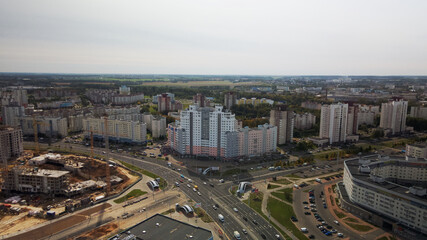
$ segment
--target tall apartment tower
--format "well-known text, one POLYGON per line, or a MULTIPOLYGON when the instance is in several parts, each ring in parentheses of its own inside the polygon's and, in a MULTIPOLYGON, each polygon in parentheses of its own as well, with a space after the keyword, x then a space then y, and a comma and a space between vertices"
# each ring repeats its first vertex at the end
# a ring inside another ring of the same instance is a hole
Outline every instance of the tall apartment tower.
POLYGON ((160 95, 159 95, 157 99, 158 103, 158 111, 161 112, 165 112, 170 110, 171 102, 171 98, 168 94, 164 93, 160 95))
POLYGON ((358 130, 358 119, 359 109, 357 105, 350 104, 348 107, 347 126, 347 135, 356 135, 358 130))
POLYGON ((0 129, 0 164, 2 167, 6 165, 8 160, 15 157, 19 157, 22 154, 23 150, 23 139, 22 130, 18 128, 7 127, 5 126, 1 126, 0 129))
POLYGON ((287 107, 284 105, 278 105, 275 109, 271 110, 270 115, 270 125, 278 127, 277 128, 277 143, 280 145, 285 144, 289 142, 292 142, 293 135, 294 121, 294 113, 291 111, 287 111, 287 107))
POLYGON ((206 98, 203 94, 197 93, 197 94, 193 96, 193 101, 194 105, 197 105, 199 107, 209 107, 209 100, 208 102, 206 98))
POLYGON ((391 130, 392 134, 396 134, 405 131, 406 125, 406 120, 408 104, 408 101, 404 101, 403 99, 393 99, 386 103, 382 103, 381 109, 380 128, 387 129, 391 130))
POLYGON ((237 98, 237 94, 233 92, 226 92, 224 98, 224 102, 225 108, 230 109, 231 109, 232 106, 236 104, 237 98))
POLYGON ((319 135, 320 138, 328 138, 330 144, 338 142, 345 142, 347 135, 347 130, 348 104, 338 103, 339 104, 323 105, 321 109, 320 130, 319 135))

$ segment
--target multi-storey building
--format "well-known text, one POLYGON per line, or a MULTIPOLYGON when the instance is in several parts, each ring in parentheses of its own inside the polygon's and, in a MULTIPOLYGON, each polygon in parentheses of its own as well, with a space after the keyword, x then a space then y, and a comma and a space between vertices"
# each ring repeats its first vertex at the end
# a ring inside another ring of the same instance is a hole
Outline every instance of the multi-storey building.
MULTIPOLYGON (((360 159, 348 160, 344 162, 344 168, 343 187, 339 187, 340 193, 342 200, 341 205, 350 212, 361 217, 363 219, 372 222, 377 225, 382 226, 386 223, 394 228, 395 233, 404 235, 402 227, 408 228, 422 233, 427 235, 427 202, 426 197, 427 171, 427 162, 412 161, 408 161, 378 156, 373 156, 360 159)), ((410 239, 421 239, 414 236, 410 239)))
POLYGON ((22 131, 21 129, 4 126, 0 126, 0 161, 1 167, 7 165, 7 161, 13 158, 19 157, 22 154, 23 150, 23 140, 22 131))
POLYGON ((128 87, 124 85, 122 85, 119 89, 119 94, 122 95, 130 95, 131 93, 130 87, 128 87))
POLYGON ((226 109, 231 109, 232 106, 236 104, 237 98, 237 94, 233 92, 228 92, 224 94, 224 105, 226 109))
POLYGON ((425 143, 420 143, 418 144, 408 144, 406 147, 406 156, 419 159, 423 159, 427 160, 427 144, 425 143))
POLYGON ((193 104, 199 107, 210 107, 210 101, 202 94, 198 93, 198 94, 193 96, 193 104))
POLYGON ((348 104, 338 103, 339 104, 323 105, 321 109, 320 130, 319 137, 329 139, 329 144, 340 142, 345 142, 347 137, 347 130, 348 104))
POLYGON ((27 90, 21 89, 23 88, 17 88, 19 89, 14 89, 10 91, 2 90, 1 93, 1 105, 4 106, 12 105, 15 106, 27 106, 28 104, 27 90))
POLYGON ((225 159, 237 157, 241 154, 254 154, 259 155, 266 152, 275 151, 277 143, 276 139, 277 131, 276 127, 260 127, 258 131, 246 129, 236 130, 238 124, 233 113, 228 111, 224 111, 222 106, 215 106, 215 108, 199 108, 192 104, 189 109, 181 112, 180 121, 168 125, 168 145, 174 150, 182 155, 199 156, 213 157, 219 159, 225 159), (239 150, 238 140, 245 146, 250 143, 253 144, 256 142, 260 145, 261 150, 253 149, 252 144, 250 150, 239 150), (270 139, 274 136, 274 140, 270 139), (245 136, 244 132, 248 133, 245 136))
POLYGON ((151 121, 151 128, 149 128, 152 134, 153 139, 154 138, 157 138, 166 136, 166 118, 161 116, 152 116, 151 121))
POLYGON ((277 127, 266 124, 262 125, 259 125, 258 128, 252 128, 247 127, 239 129, 238 131, 232 132, 227 132, 227 147, 225 153, 225 158, 248 157, 252 157, 261 156, 265 154, 270 154, 276 151, 277 143, 277 127))
POLYGON ((420 118, 427 119, 427 107, 419 106, 412 106, 410 111, 410 115, 408 116, 415 118, 420 118))
POLYGON ((354 105, 352 104, 348 106, 347 125, 347 135, 356 135, 358 130, 358 116, 359 110, 357 105, 354 105))
POLYGON ((301 107, 314 110, 320 110, 322 106, 322 104, 315 102, 306 101, 306 102, 301 103, 301 107))
POLYGON ((22 168, 16 167, 9 170, 6 175, 2 185, 2 191, 16 191, 28 193, 33 193, 60 194, 64 194, 68 186, 69 171, 50 170, 46 169, 30 168, 22 168))
POLYGON ((301 130, 305 130, 313 128, 316 122, 316 116, 310 113, 304 113, 302 114, 295 114, 294 121, 294 128, 297 129, 301 130))
POLYGON ((3 106, 2 109, 2 115, 3 125, 14 126, 19 126, 20 124, 19 118, 20 120, 20 118, 25 116, 25 108, 22 106, 16 106, 10 105, 8 106, 3 106))
MULTIPOLYGON (((35 118, 36 126, 38 134, 42 134, 46 136, 50 136, 60 138, 64 137, 68 135, 68 125, 67 118, 63 117, 36 116, 35 118)), ((20 119, 20 124, 22 128, 23 134, 29 136, 33 136, 34 134, 33 122, 33 117, 29 116, 25 116, 20 119)))
POLYGON ((85 132, 86 138, 90 138, 90 133, 92 130, 94 138, 99 139, 104 139, 105 134, 108 134, 109 140, 117 142, 124 142, 140 144, 146 142, 146 124, 141 122, 135 121, 129 121, 113 119, 109 119, 107 122, 108 126, 108 130, 106 133, 105 124, 105 118, 88 118, 83 120, 83 127, 85 132))
POLYGON ((279 105, 275 107, 277 108, 271 110, 270 113, 270 125, 278 127, 277 128, 277 144, 281 145, 287 143, 292 142, 293 135, 294 121, 294 113, 291 111, 287 111, 287 107, 284 105, 279 105))
POLYGON ((164 94, 157 95, 156 102, 157 100, 158 107, 158 111, 161 112, 165 112, 174 111, 182 109, 182 103, 179 101, 175 100, 173 95, 171 95, 168 93, 162 93, 164 94))
POLYGON ((390 129, 392 134, 397 134, 406 131, 406 118, 407 114, 408 102, 401 99, 395 99, 390 101, 387 103, 383 103, 381 107, 381 112, 380 127, 384 129, 390 129))

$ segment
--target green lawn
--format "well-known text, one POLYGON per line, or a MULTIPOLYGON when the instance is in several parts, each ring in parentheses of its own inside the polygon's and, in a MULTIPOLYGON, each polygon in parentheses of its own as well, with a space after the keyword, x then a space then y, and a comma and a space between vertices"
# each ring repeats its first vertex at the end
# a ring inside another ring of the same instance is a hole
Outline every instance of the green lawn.
POLYGON ((207 214, 206 213, 203 209, 199 208, 194 208, 195 213, 196 213, 201 220, 206 223, 213 222, 212 218, 207 214))
POLYGON ((289 174, 287 175, 285 176, 287 177, 300 179, 298 178, 302 178, 301 177, 295 174, 289 174))
POLYGON ((135 189, 133 190, 124 196, 113 201, 116 203, 121 203, 127 201, 129 199, 138 197, 143 195, 147 193, 148 192, 143 191, 139 189, 135 189))
POLYGON ((160 189, 164 189, 167 185, 167 182, 161 177, 155 174, 143 169, 137 167, 133 165, 123 161, 120 161, 120 163, 132 170, 133 170, 149 177, 154 178, 152 179, 160 178, 160 184, 159 182, 160 188, 160 189))
MULTIPOLYGON (((261 192, 257 192, 259 193, 251 193, 249 199, 250 197, 250 201, 248 200, 244 200, 243 202, 250 206, 253 209, 257 212, 268 221, 268 217, 262 212, 261 207, 262 202, 263 198, 263 193, 261 192)), ((288 235, 275 224, 272 222, 269 223, 274 226, 276 230, 277 230, 288 240, 293 240, 288 235)))
POLYGON ((291 184, 292 182, 287 179, 281 179, 273 182, 275 182, 275 183, 287 185, 287 184, 291 184))
POLYGON ((358 223, 359 221, 357 219, 349 217, 348 217, 344 219, 345 221, 349 222, 358 223))
POLYGON ((233 186, 230 191, 232 194, 233 195, 235 195, 237 191, 238 186, 233 186))
POLYGON ((271 216, 281 223, 280 224, 287 228, 290 231, 299 239, 308 239, 293 223, 290 218, 292 217, 290 216, 295 216, 292 206, 278 200, 270 197, 269 199, 268 197, 267 209, 269 209, 271 216))
POLYGON ((292 204, 293 200, 293 195, 292 197, 293 189, 294 188, 286 188, 270 193, 274 196, 284 201, 288 202, 292 204))
POLYGON ((267 189, 274 189, 282 186, 278 185, 272 184, 269 183, 267 187, 267 189))
POLYGON ((341 212, 336 210, 335 208, 334 211, 338 218, 343 218, 347 216, 347 215, 341 212))
POLYGON ((366 232, 372 230, 372 227, 371 227, 367 225, 363 225, 351 223, 345 223, 354 229, 361 232, 366 232))

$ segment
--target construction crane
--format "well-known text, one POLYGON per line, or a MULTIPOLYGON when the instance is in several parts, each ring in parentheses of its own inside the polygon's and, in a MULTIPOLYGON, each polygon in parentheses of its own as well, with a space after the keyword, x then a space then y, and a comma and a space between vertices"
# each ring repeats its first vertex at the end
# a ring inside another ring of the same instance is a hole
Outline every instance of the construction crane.
POLYGON ((109 145, 108 126, 108 117, 106 114, 104 117, 104 130, 105 136, 104 134, 106 153, 107 151, 106 166, 106 176, 107 190, 106 194, 108 197, 110 193, 111 183, 110 171, 108 155, 109 151, 109 145))

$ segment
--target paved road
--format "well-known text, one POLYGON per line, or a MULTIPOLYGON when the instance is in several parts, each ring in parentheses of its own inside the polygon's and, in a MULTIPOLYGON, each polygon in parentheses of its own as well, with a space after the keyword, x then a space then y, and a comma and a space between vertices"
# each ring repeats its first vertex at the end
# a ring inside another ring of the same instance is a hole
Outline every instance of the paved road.
MULTIPOLYGON (((202 206, 214 220, 220 225, 222 225, 225 232, 231 238, 234 231, 238 231, 242 234, 242 239, 261 239, 261 234, 263 234, 269 239, 277 239, 275 235, 279 233, 265 219, 235 197, 230 194, 228 190, 233 184, 230 180, 224 184, 219 184, 218 179, 214 178, 209 179, 202 175, 197 174, 184 168, 178 172, 166 167, 166 161, 147 157, 143 160, 122 154, 112 153, 107 154, 115 159, 121 160, 147 170, 163 177, 168 183, 170 188, 179 179, 181 174, 194 180, 196 185, 198 185, 202 195, 200 196, 190 188, 186 187, 186 184, 182 184, 180 188, 184 193, 196 202, 200 202, 202 206), (222 224, 217 217, 220 212, 224 216, 225 220, 222 224), (204 181, 213 183, 215 187, 211 187, 202 183, 204 181), (211 207, 215 203, 219 205, 221 209, 215 210, 211 207), (240 231, 244 228, 250 233, 246 236, 240 231), (237 213, 233 211, 233 207, 237 207, 239 211, 237 213), (247 218, 247 222, 243 220, 243 216, 247 218), (259 224, 253 224, 253 219, 259 224)), ((237 176, 240 181, 257 181, 276 176, 281 176, 298 172, 311 170, 312 166, 306 166, 287 170, 275 171, 260 170, 237 176)), ((74 144, 66 144, 76 150, 88 153, 90 152, 90 148, 74 144)), ((93 151, 97 154, 103 155, 105 149, 96 147, 93 151)), ((329 163, 316 164, 322 167, 329 163)), ((61 144, 63 148, 65 144, 61 144)), ((179 166, 174 167, 179 169, 179 166)))

